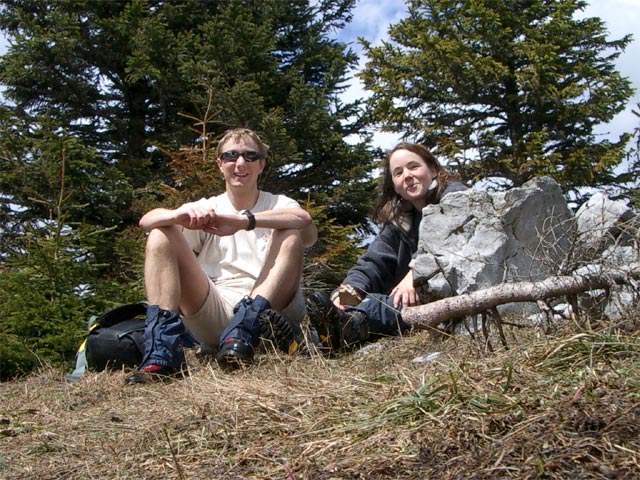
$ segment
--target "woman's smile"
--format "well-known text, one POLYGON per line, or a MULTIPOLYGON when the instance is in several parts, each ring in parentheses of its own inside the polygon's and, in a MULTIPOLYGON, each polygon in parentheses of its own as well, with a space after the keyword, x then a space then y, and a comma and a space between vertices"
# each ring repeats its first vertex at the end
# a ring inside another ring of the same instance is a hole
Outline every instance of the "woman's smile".
POLYGON ((390 170, 395 191, 400 196, 413 204, 415 208, 422 209, 426 204, 426 197, 429 187, 436 176, 436 172, 418 155, 408 150, 397 150, 392 155, 390 159, 390 170))

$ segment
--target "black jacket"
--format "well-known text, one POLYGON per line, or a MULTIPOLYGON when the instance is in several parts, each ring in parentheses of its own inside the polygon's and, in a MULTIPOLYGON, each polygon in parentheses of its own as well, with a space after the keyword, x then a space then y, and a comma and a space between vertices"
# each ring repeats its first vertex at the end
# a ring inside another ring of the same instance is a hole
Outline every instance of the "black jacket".
MULTIPOLYGON (((367 252, 359 258, 356 265, 349 270, 343 283, 354 287, 362 293, 377 293, 388 295, 391 291, 406 275, 410 269, 409 265, 417 250, 420 223, 422 219, 422 212, 414 208, 411 212, 411 224, 408 234, 402 231, 398 226, 391 222, 386 223, 380 232, 368 247, 367 252)), ((443 196, 455 191, 461 191, 467 189, 462 183, 453 182, 444 189, 443 196)))

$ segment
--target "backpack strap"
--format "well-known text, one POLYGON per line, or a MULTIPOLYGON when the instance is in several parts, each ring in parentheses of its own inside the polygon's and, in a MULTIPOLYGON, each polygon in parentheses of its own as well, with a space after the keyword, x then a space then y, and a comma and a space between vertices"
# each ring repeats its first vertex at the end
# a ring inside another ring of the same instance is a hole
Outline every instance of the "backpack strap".
MULTIPOLYGON (((73 382, 76 382, 81 379, 85 372, 88 366, 86 358, 86 337, 81 344, 76 355, 75 359, 76 361, 74 370, 66 375, 66 379, 73 382)), ((97 323, 98 317, 94 315, 95 316, 91 316, 88 322, 88 334, 95 328, 99 326, 99 323, 97 323)))
MULTIPOLYGON (((135 303, 122 305, 106 312, 99 317, 94 315, 90 317, 87 326, 88 335, 94 329, 98 327, 109 327, 121 321, 142 315, 146 315, 148 303, 145 301, 135 303)), ((66 375, 66 379, 72 382, 76 382, 81 379, 88 367, 86 356, 86 338, 81 344, 76 355, 75 369, 66 375)))
POLYGON ((99 317, 96 321, 103 327, 110 327, 119 322, 125 320, 132 319, 139 316, 145 316, 147 311, 148 303, 145 301, 135 303, 122 305, 106 312, 99 317))

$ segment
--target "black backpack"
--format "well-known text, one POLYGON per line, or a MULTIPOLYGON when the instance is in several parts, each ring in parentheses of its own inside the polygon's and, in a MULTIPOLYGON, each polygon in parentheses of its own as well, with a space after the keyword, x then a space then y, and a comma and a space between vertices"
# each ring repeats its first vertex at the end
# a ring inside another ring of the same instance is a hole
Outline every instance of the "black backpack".
POLYGON ((124 366, 133 367, 140 364, 144 350, 144 333, 147 302, 139 302, 120 306, 106 312, 98 317, 92 316, 88 323, 88 335, 81 345, 76 355, 76 363, 74 371, 66 375, 69 381, 77 381, 82 377, 87 368, 96 371, 101 371, 107 369, 120 369, 124 366))

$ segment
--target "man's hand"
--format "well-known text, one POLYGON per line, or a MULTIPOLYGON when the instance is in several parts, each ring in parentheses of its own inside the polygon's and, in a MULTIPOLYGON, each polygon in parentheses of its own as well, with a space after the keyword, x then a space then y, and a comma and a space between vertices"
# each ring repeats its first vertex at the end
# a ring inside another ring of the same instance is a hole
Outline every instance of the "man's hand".
POLYGON ((214 222, 210 223, 201 229, 204 231, 220 237, 232 235, 239 231, 246 228, 245 222, 249 219, 243 215, 218 215, 214 222))
POLYGON ((208 199, 202 199, 197 201, 183 204, 175 210, 175 218, 178 224, 188 229, 195 230, 206 230, 210 225, 215 225, 218 217, 211 203, 208 199))
POLYGON ((227 236, 232 235, 245 228, 248 220, 244 215, 217 214, 208 198, 193 202, 187 203, 179 207, 175 212, 178 223, 185 228, 195 230, 201 230, 208 233, 219 236, 227 236))
POLYGON ((403 306, 415 306, 420 304, 418 293, 414 287, 413 278, 413 271, 410 269, 406 276, 395 286, 391 292, 391 294, 394 298, 393 303, 394 308, 398 308, 401 301, 403 306))

